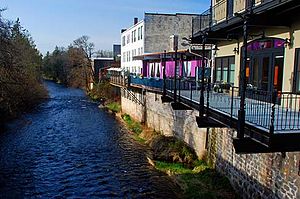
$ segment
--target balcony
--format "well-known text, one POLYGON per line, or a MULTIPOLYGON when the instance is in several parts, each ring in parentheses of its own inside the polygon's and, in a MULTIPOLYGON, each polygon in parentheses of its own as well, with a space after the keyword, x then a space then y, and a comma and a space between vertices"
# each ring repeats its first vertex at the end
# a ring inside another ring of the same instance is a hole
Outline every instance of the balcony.
POLYGON ((192 24, 192 36, 194 37, 200 33, 202 31, 210 27, 211 21, 211 11, 212 10, 208 9, 200 15, 194 18, 193 17, 192 24))
MULTIPOLYGON (((257 152, 269 152, 296 151, 300 150, 300 146, 297 140, 300 139, 300 95, 288 92, 270 92, 259 90, 247 89, 246 93, 245 110, 246 111, 245 122, 246 138, 241 140, 243 142, 237 142, 236 152, 240 153, 257 152)), ((219 125, 213 126, 210 122, 205 126, 205 118, 200 119, 201 127, 212 127, 225 126, 236 129, 238 128, 239 121, 238 114, 240 107, 240 88, 228 85, 205 84, 204 99, 205 116, 219 122, 219 125)), ((177 101, 195 109, 199 109, 201 90, 201 83, 181 81, 177 83, 177 101)), ((170 98, 174 96, 174 80, 167 80, 167 94, 170 98)))
POLYGON ((291 2, 296 0, 219 0, 208 10, 204 12, 198 17, 193 19, 193 35, 192 33, 193 38, 200 35, 201 31, 206 30, 211 27, 223 22, 227 22, 232 19, 235 18, 234 13, 242 13, 248 10, 252 9, 254 14, 264 12, 265 10, 269 10, 274 7, 284 4, 287 2, 291 2))
POLYGON ((254 10, 259 7, 266 6, 265 9, 269 7, 267 6, 272 6, 282 4, 282 3, 290 1, 291 0, 221 0, 216 2, 216 4, 212 6, 212 25, 215 25, 221 22, 231 19, 234 15, 236 13, 242 13, 246 11, 251 9, 254 10))

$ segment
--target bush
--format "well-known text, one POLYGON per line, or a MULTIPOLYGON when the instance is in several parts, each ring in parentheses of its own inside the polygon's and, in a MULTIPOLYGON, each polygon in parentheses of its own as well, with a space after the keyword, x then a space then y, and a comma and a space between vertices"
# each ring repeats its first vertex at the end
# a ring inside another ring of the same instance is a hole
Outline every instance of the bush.
POLYGON ((94 84, 94 88, 88 93, 92 100, 97 101, 104 101, 108 102, 108 103, 117 101, 119 100, 119 96, 117 92, 114 89, 109 82, 110 81, 104 81, 106 82, 97 83, 99 84, 94 84))

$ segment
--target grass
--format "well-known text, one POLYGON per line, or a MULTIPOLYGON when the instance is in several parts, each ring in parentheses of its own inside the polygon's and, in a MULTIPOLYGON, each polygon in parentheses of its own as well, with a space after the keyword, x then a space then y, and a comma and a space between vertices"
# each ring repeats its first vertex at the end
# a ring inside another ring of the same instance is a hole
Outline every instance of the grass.
POLYGON ((160 161, 155 161, 155 167, 159 170, 163 172, 169 172, 173 174, 180 174, 193 173, 193 171, 191 169, 187 168, 181 163, 172 163, 160 161))
POLYGON ((174 175, 176 180, 183 190, 186 198, 212 199, 223 198, 227 199, 228 198, 236 198, 235 193, 230 184, 229 180, 225 177, 220 175, 213 169, 209 168, 205 162, 201 160, 194 161, 194 168, 187 168, 184 164, 180 163, 172 163, 160 161, 155 161, 155 167, 159 170, 166 173, 170 173, 174 175))
POLYGON ((141 124, 133 120, 130 116, 131 115, 125 114, 123 115, 122 116, 122 117, 130 131, 134 133, 134 134, 133 138, 137 141, 143 143, 146 141, 138 136, 142 133, 142 130, 143 132, 142 126, 141 124))
POLYGON ((111 111, 115 113, 117 113, 121 111, 121 105, 119 103, 115 102, 112 102, 106 105, 106 107, 111 111))

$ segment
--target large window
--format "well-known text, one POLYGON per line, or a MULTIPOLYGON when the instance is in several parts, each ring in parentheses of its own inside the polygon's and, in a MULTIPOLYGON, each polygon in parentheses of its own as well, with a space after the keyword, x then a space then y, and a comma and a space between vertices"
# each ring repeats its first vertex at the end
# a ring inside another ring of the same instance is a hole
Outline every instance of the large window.
POLYGON ((294 92, 300 92, 300 48, 297 48, 295 52, 295 61, 294 76, 293 88, 294 92))
POLYGON ((229 56, 231 57, 224 57, 216 58, 216 62, 215 67, 216 65, 215 76, 215 81, 218 82, 224 82, 234 84, 235 66, 235 57, 233 56, 229 56))

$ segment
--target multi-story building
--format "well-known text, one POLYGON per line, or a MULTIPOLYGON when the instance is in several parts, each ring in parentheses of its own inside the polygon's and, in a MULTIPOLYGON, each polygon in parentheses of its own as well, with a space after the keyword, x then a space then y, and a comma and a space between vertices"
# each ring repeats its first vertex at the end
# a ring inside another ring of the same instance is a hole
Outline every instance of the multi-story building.
POLYGON ((183 37, 189 38, 192 34, 192 20, 199 15, 191 14, 165 14, 149 13, 145 13, 144 19, 140 21, 136 18, 134 18, 134 24, 130 28, 121 30, 121 67, 128 71, 132 73, 140 74, 142 73, 143 63, 141 60, 135 60, 133 57, 149 53, 159 52, 163 52, 165 50, 169 50, 170 46, 170 35, 178 35, 178 49, 187 48, 182 45, 184 42, 183 37))
MULTIPOLYGON (((209 43, 215 45, 214 73, 213 77, 215 85, 229 84, 227 94, 212 92, 208 100, 210 108, 206 105, 208 113, 215 119, 224 123, 237 121, 235 125, 229 125, 230 129, 214 129, 213 141, 217 147, 219 143, 227 143, 222 146, 210 149, 214 151, 210 156, 216 158, 216 168, 222 173, 228 176, 231 182, 243 198, 300 198, 300 157, 299 153, 300 121, 300 39, 300 8, 299 0, 212 0, 211 8, 203 16, 210 16, 210 23, 202 25, 200 21, 201 17, 196 20, 193 34, 192 43, 209 43), (226 107, 223 103, 224 95, 230 99, 228 105, 232 109, 228 113, 232 116, 226 120, 226 110, 221 107, 226 107), (247 155, 231 155, 235 153, 247 153, 247 155), (284 152, 280 158, 276 152, 284 152), (213 115, 214 110, 218 110, 217 114, 213 115)), ((198 122, 203 124, 203 115, 199 115, 202 120, 198 122)), ((213 128, 213 125, 209 124, 205 127, 213 128)))

